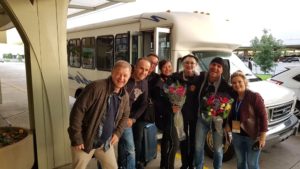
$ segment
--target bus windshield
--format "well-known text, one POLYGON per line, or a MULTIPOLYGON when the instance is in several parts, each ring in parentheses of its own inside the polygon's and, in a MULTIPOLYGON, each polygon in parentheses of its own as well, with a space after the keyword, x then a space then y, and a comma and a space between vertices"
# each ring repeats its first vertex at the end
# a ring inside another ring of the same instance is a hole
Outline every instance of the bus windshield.
POLYGON ((220 57, 224 59, 224 64, 225 70, 223 71, 227 71, 226 70, 231 74, 238 70, 241 70, 246 76, 249 81, 256 81, 261 80, 257 77, 256 77, 250 69, 234 54, 229 52, 211 51, 194 51, 193 54, 197 57, 199 58, 199 64, 201 71, 208 71, 209 64, 213 58, 218 57, 220 57))

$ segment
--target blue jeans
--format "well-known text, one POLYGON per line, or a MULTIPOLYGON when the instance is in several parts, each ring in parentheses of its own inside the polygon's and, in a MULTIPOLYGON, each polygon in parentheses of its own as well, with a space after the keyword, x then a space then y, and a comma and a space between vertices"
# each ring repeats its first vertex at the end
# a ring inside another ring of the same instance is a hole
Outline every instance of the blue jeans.
POLYGON ((256 151, 252 150, 252 146, 255 142, 256 141, 247 136, 243 136, 235 133, 233 133, 233 139, 232 141, 234 148, 237 160, 237 169, 259 169, 259 162, 260 150, 256 151))
POLYGON ((134 169, 136 168, 135 163, 135 146, 133 137, 133 133, 132 128, 126 128, 123 133, 119 141, 118 146, 118 162, 119 168, 128 169, 134 169))
MULTIPOLYGON (((204 163, 204 148, 206 136, 209 130, 211 129, 210 124, 204 121, 203 121, 201 117, 199 117, 197 121, 196 129, 196 133, 195 150, 195 163, 196 169, 203 169, 204 163)), ((222 165, 223 153, 223 133, 219 133, 215 131, 213 131, 213 149, 214 153, 213 158, 213 163, 214 169, 221 169, 222 165)))

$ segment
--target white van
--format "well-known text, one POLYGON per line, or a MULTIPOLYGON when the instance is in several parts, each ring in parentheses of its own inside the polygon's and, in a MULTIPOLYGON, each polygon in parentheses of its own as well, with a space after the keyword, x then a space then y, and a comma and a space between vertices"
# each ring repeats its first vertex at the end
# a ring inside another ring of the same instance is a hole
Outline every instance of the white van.
MULTIPOLYGON (((237 70, 242 70, 250 81, 249 85, 252 90, 260 93, 264 99, 269 115, 269 129, 267 138, 268 144, 272 142, 282 141, 286 139, 291 135, 297 133, 298 124, 298 120, 293 114, 295 103, 295 97, 294 93, 283 87, 263 81, 256 77, 232 51, 238 47, 238 43, 235 37, 235 30, 228 20, 218 18, 204 12, 197 13, 179 12, 162 12, 160 13, 148 13, 86 26, 70 29, 67 34, 68 42, 68 50, 69 78, 70 94, 74 94, 77 89, 84 86, 91 81, 108 76, 115 61, 122 59, 134 64, 138 57, 144 56, 151 52, 157 53, 161 59, 170 59, 175 69, 179 70, 181 60, 182 56, 192 53, 200 59, 199 66, 200 70, 207 70, 209 62, 215 57, 222 57, 226 62, 226 67, 224 77, 228 79, 231 73, 237 70)), ((224 152, 224 161, 231 159, 233 155, 233 151, 232 147, 227 145, 224 152)), ((211 155, 211 138, 208 134, 206 150, 211 155)))

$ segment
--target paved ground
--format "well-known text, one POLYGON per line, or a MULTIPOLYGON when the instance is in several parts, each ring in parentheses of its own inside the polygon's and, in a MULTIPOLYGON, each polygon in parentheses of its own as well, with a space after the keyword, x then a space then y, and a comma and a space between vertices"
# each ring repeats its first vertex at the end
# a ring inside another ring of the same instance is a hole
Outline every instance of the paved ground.
MULTIPOLYGON (((10 124, 14 126, 19 126, 29 128, 28 109, 26 83, 25 72, 25 68, 24 64, 14 63, 0 63, 0 75, 2 99, 2 105, 1 102, 1 95, 0 98, 0 126, 6 126, 10 124)), ((281 143, 271 147, 263 151, 261 155, 260 164, 261 169, 300 169, 300 136, 294 136, 281 143)), ((155 169, 159 168, 160 156, 159 152, 157 158, 149 163, 146 168, 149 169, 155 169)), ((236 168, 236 161, 237 160, 233 159, 223 164, 223 169, 231 169, 236 168)), ((212 169, 212 160, 206 157, 206 169, 212 169)), ((95 160, 91 160, 88 169, 96 169, 96 164, 95 160)), ((179 168, 181 164, 180 161, 180 155, 178 154, 176 158, 176 162, 175 164, 176 168, 179 168)), ((60 169, 71 169, 70 164, 69 166, 63 167, 60 169)), ((158 148, 159 151, 159 145, 158 148)))
POLYGON ((10 124, 15 125, 22 127, 29 128, 29 119, 28 110, 27 93, 26 82, 25 69, 25 65, 22 63, 0 63, 0 82, 1 90, 0 97, 2 101, 2 104, 0 104, 0 126, 6 126, 10 124))

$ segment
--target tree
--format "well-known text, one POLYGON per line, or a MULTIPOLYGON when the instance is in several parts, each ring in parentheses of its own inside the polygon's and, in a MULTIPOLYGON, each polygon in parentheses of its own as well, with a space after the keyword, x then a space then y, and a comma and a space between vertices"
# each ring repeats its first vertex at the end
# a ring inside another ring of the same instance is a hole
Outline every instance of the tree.
POLYGON ((264 29, 263 32, 261 39, 259 39, 256 37, 252 40, 251 41, 251 45, 253 49, 254 55, 254 60, 256 64, 260 66, 261 70, 265 73, 269 72, 274 65, 274 61, 278 60, 281 54, 281 52, 283 49, 283 41, 279 39, 280 40, 278 40, 272 36, 273 35, 269 33, 268 30, 264 29))

